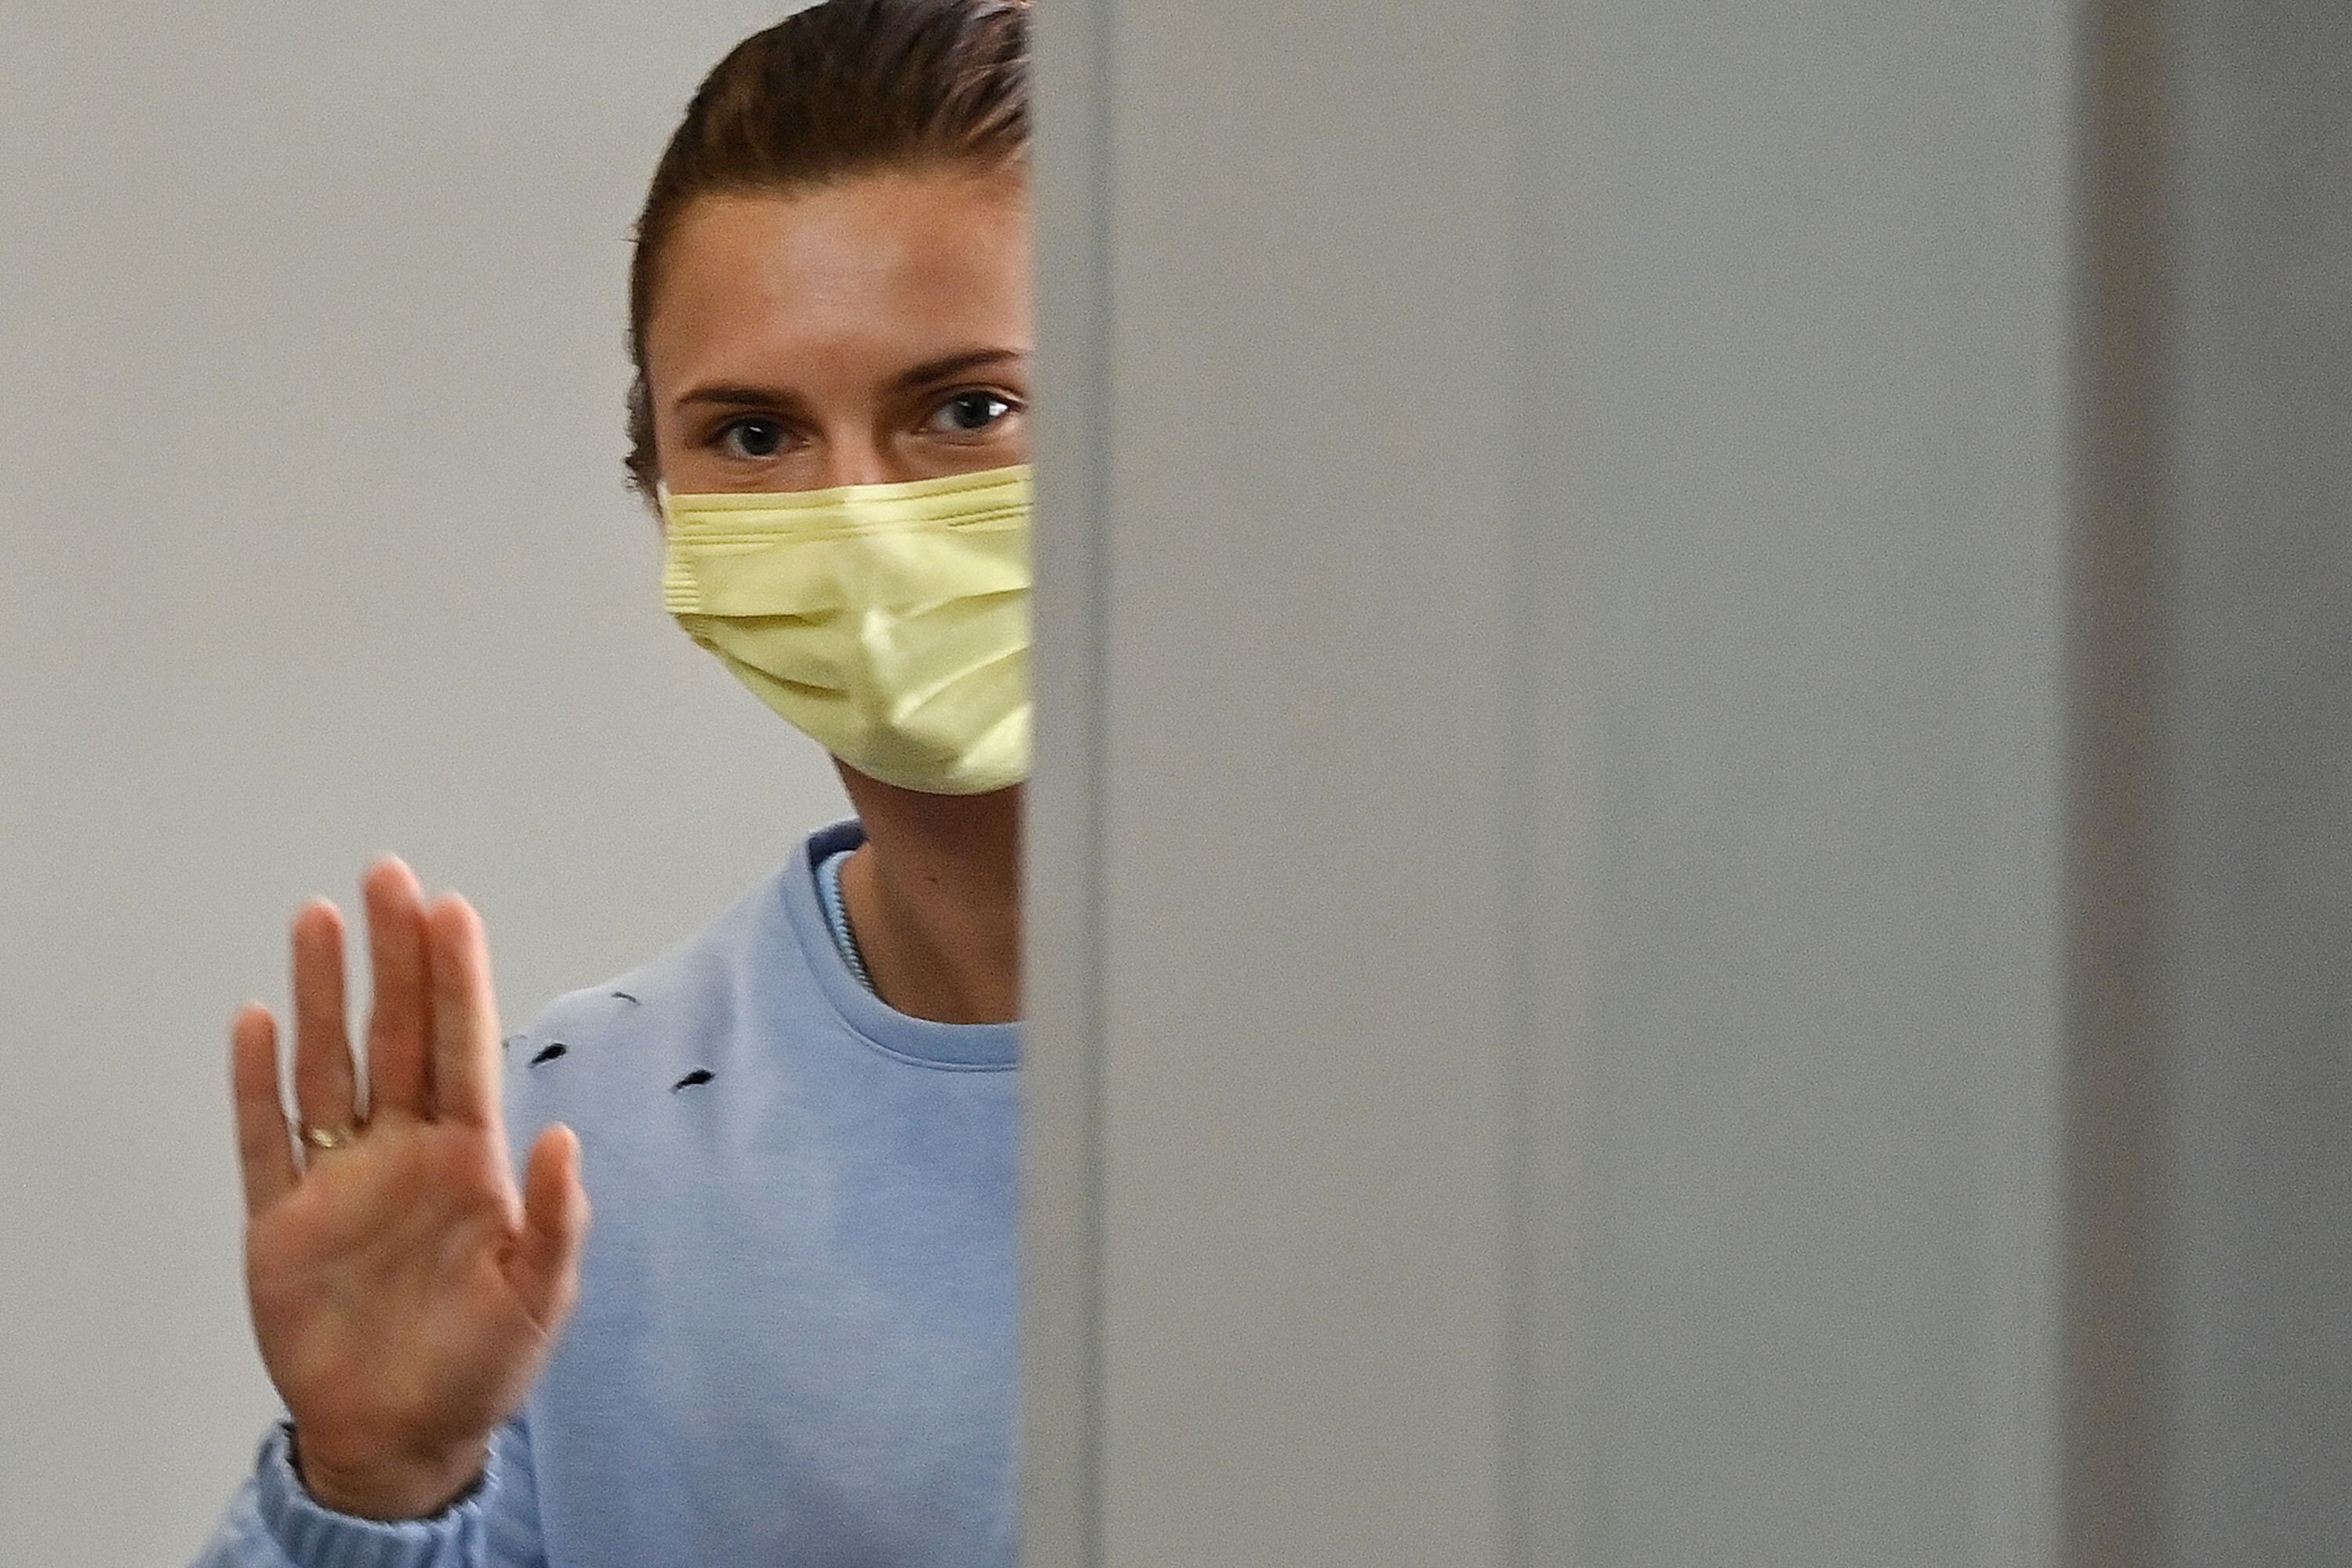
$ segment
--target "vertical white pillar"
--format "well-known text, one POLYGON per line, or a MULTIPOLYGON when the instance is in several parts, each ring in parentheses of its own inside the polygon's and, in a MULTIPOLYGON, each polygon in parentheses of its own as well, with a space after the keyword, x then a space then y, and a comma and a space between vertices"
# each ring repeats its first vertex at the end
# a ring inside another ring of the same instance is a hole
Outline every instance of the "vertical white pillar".
POLYGON ((1501 1191, 1507 953, 1494 882, 1502 810, 1511 364, 1510 32, 1505 0, 1312 6, 1205 0, 1182 5, 1042 7, 1047 102, 1047 407, 1034 1005, 1032 1128, 1088 1140, 1098 1160, 1083 1200, 1066 1149, 1035 1176, 1033 1215, 1089 1228, 1091 1251, 1073 1252, 1067 1233, 1032 1242, 1032 1560, 1148 1564, 1500 1563, 1506 1209, 1501 1191))

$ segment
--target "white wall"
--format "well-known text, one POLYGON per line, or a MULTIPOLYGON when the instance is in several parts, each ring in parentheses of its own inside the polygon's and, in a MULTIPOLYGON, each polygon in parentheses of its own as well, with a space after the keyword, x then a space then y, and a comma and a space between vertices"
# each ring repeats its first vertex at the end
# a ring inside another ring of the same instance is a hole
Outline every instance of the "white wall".
POLYGON ((245 1322, 225 1080, 226 1020, 242 996, 283 997, 282 921, 307 894, 349 895, 363 860, 390 847, 482 905, 512 1022, 691 931, 773 863, 798 831, 843 810, 828 768, 675 631, 659 611, 654 525, 619 485, 625 237, 655 157, 694 82, 734 39, 791 8, 770 0, 313 6, 285 0, 9 0, 0 22, 0 1562, 67 1565, 174 1563, 192 1553, 226 1502, 274 1407, 245 1322))
POLYGON ((1526 521, 1517 559, 1527 644, 1514 689, 1528 738, 1520 984, 1528 1024, 1514 1118, 1523 1161, 1526 1521, 1514 1563, 1651 1568, 1907 1564, 2016 1568, 2060 1560, 2063 1103, 2066 1081, 2070 258, 2074 73, 2071 7, 2047 0, 1849 0, 1741 6, 1665 0, 1641 7, 1539 5, 1535 62, 1526 521))
POLYGON ((1048 13, 1045 353, 1071 410, 1050 421, 1041 542, 1041 721, 1029 1105, 1061 1141, 1032 1169, 1030 1342, 1030 1561, 1040 1568, 2042 1565, 2059 1561, 2066 1015, 2073 17, 2054 0, 1612 4, 1071 0, 1048 13))

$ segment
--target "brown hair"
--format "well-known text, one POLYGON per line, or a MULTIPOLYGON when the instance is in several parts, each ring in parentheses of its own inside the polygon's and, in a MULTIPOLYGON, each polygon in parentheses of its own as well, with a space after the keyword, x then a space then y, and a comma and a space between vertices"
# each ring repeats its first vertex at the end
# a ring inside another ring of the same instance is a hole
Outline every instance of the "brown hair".
POLYGON ((998 168, 1025 159, 1029 142, 1027 0, 824 0, 740 42, 702 81, 656 167, 636 232, 630 277, 630 349, 635 374, 629 396, 627 470, 633 486, 650 497, 656 477, 652 406, 646 374, 645 337, 663 251, 685 208, 705 195, 789 191, 879 171, 960 163, 998 168))

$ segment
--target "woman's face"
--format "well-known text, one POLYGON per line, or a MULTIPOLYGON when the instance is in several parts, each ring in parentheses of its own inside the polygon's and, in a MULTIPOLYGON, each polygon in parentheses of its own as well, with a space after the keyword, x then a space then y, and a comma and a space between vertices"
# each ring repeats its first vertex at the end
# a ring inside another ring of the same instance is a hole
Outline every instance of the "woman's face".
POLYGON ((683 211, 664 251, 643 342, 660 478, 676 493, 777 491, 919 479, 1028 461, 1025 414, 1034 338, 1027 179, 1022 173, 950 169, 879 173, 793 194, 705 196, 683 211))

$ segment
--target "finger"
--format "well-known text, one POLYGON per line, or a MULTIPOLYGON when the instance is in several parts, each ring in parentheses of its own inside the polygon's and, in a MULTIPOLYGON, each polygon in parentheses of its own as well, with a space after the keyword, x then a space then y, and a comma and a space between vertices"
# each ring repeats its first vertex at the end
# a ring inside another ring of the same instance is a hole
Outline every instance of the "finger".
POLYGON ((421 889, 412 870, 398 858, 387 857, 372 867, 363 883, 373 984, 368 1042, 371 1116, 425 1117, 430 1107, 429 1056, 426 1037, 426 959, 421 889))
POLYGON ((577 1296, 581 1258, 591 1219, 591 1206, 580 1175, 581 1155, 577 1137, 569 1127, 558 1123, 544 1130, 533 1145, 526 1170, 523 1237, 509 1263, 509 1279, 534 1320, 551 1332, 560 1328, 577 1296))
POLYGON ((299 1180, 279 1087, 276 1026, 271 1014, 257 1003, 249 1003, 238 1012, 232 1028, 231 1069, 233 1110, 247 1216, 261 1214, 290 1192, 299 1180))
POLYGON ((357 1123, 356 1080, 348 1032, 341 916, 331 903, 320 899, 305 906, 294 919, 292 934, 295 1041, 294 1079, 298 1112, 304 1126, 333 1130, 349 1129, 357 1123))
POLYGON ((450 894, 434 902, 425 912, 431 1019, 433 1115, 437 1119, 488 1129, 499 1128, 499 1028, 486 940, 478 916, 462 898, 450 894))

